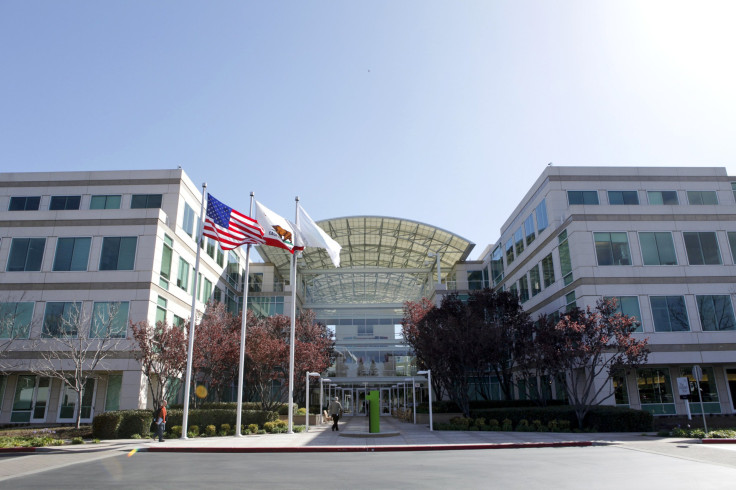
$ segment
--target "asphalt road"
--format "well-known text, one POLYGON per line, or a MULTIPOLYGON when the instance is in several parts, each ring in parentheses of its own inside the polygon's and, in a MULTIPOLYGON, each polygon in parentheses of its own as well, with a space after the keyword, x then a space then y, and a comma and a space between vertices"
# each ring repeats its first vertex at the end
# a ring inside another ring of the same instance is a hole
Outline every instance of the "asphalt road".
POLYGON ((14 489, 35 488, 133 488, 137 489, 160 488, 186 489, 190 488, 339 489, 435 488, 504 489, 661 489, 736 489, 736 451, 713 448, 716 462, 694 457, 683 448, 683 453, 664 454, 619 446, 598 446, 583 448, 553 448, 376 453, 277 453, 255 454, 137 453, 130 456, 118 454, 94 461, 66 466, 3 481, 0 486, 14 489))

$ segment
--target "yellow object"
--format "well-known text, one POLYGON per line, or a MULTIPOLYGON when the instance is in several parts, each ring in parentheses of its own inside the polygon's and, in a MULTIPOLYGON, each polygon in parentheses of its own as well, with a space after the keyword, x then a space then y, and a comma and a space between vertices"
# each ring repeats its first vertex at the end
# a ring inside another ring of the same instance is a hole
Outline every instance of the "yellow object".
POLYGON ((198 385, 196 388, 195 393, 197 397, 201 399, 206 398, 207 394, 207 390, 205 386, 203 385, 198 385))

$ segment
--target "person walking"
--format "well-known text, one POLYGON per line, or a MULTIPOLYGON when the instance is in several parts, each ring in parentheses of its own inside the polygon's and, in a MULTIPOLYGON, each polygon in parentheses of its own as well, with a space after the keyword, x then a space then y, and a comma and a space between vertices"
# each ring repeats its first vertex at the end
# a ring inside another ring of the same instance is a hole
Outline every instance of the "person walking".
POLYGON ((342 415, 343 411, 342 405, 341 405, 337 396, 335 396, 333 400, 329 403, 328 412, 331 414, 333 421, 332 431, 339 431, 338 422, 340 416, 342 415))
POLYGON ((166 419, 167 413, 166 407, 167 405, 167 401, 163 400, 160 407, 157 415, 155 421, 157 425, 157 431, 156 433, 159 439, 159 442, 165 442, 163 437, 165 430, 166 419))

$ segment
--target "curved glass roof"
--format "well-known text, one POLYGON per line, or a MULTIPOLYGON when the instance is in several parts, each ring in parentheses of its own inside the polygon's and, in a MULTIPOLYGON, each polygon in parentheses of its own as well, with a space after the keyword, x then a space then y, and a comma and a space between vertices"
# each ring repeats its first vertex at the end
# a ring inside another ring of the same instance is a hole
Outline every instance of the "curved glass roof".
MULTIPOLYGON (((436 257, 429 257, 430 253, 439 253, 441 274, 444 280, 457 261, 466 259, 475 245, 461 236, 427 224, 399 218, 375 216, 354 216, 324 220, 317 223, 342 246, 340 268, 335 268, 324 250, 315 248, 306 248, 298 262, 299 280, 304 284, 305 306, 311 307, 349 305, 384 304, 400 304, 406 301, 419 299, 436 280, 436 257)), ((278 248, 259 246, 258 251, 264 261, 273 263, 283 278, 288 280, 289 274, 290 253, 278 248)))

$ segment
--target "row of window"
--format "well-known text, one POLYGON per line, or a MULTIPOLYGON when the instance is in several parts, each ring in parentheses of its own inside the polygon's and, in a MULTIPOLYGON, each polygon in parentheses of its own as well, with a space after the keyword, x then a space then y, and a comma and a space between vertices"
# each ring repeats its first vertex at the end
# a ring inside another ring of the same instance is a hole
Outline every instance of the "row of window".
MULTIPOLYGON (((88 271, 92 237, 59 237, 56 241, 56 249, 52 267, 52 271, 88 271)), ((11 242, 10 251, 6 267, 6 272, 40 272, 46 245, 47 238, 13 238, 11 242)), ((137 243, 138 237, 102 237, 102 246, 98 266, 100 271, 119 270, 134 270, 137 243)))
MULTIPOLYGON (((618 190, 616 191, 607 191, 608 205, 640 205, 639 191, 633 190, 618 190)), ((569 190, 567 194, 569 205, 598 205, 600 204, 598 191, 594 190, 569 190)), ((680 205, 677 191, 672 190, 670 191, 646 191, 647 200, 650 205, 680 205)), ((688 205, 719 205, 717 191, 686 191, 688 205)), ((732 189, 736 200, 736 183, 732 183, 732 189)))
MULTIPOLYGON (((10 198, 8 211, 39 211, 41 198, 40 196, 14 196, 10 198)), ((82 195, 72 195, 70 196, 51 196, 49 203, 49 210, 79 210, 82 203, 82 195)), ((89 202, 89 209, 121 209, 122 195, 91 195, 89 202)), ((160 208, 162 203, 162 194, 134 194, 131 196, 130 209, 160 208)))
MULTIPOLYGON (((649 300, 655 332, 682 332, 691 330, 688 313, 684 296, 675 296, 649 296, 649 300)), ((736 329, 736 320, 730 295, 696 295, 695 297, 702 331, 723 331, 736 329)), ((641 323, 641 316, 639 305, 639 298, 635 296, 617 296, 616 298, 618 312, 634 317, 641 323)), ((643 331, 641 324, 636 331, 643 331)))
MULTIPOLYGON (((638 232, 643 265, 679 265, 672 232, 638 232)), ((623 265, 632 265, 632 262, 627 232, 593 232, 597 262, 599 266, 623 265)), ((681 232, 687 256, 688 265, 718 265, 723 264, 716 232, 681 232)), ((736 264, 736 232, 728 232, 727 234, 733 260, 736 264)))
POLYGON ((542 200, 532 213, 527 217, 519 228, 509 237, 505 240, 505 251, 507 264, 511 264, 524 250, 525 246, 529 246, 536 238, 540 234, 548 227, 548 223, 546 205, 546 201, 542 200), (536 229, 535 226, 535 216, 536 218, 536 229))
MULTIPOLYGON (((129 313, 129 302, 94 302, 92 308, 91 319, 85 317, 82 306, 82 302, 46 302, 45 306, 41 336, 43 338, 77 337, 80 329, 90 325, 89 338, 126 338, 129 313)), ((9 339, 29 339, 36 302, 5 302, 0 304, 0 338, 9 339)))

